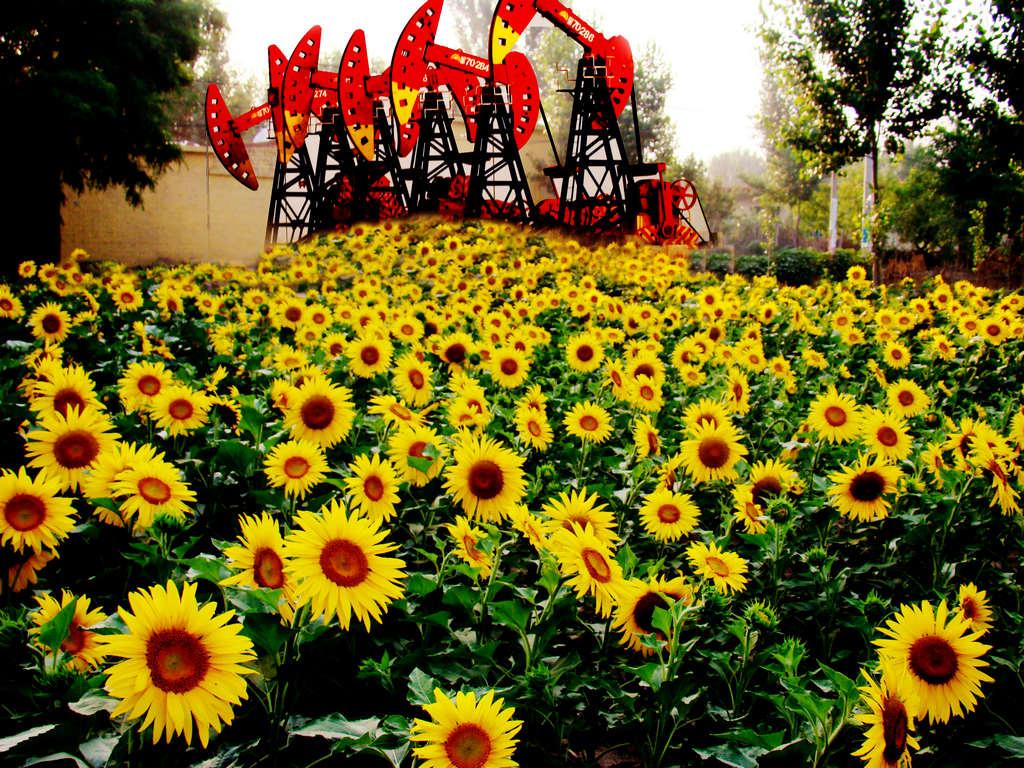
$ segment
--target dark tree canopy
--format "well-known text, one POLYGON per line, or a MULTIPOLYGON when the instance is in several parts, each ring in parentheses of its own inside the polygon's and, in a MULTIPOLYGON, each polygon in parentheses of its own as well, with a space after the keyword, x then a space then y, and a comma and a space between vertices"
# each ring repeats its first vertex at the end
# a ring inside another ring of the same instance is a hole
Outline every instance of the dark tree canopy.
POLYGON ((16 240, 26 247, 43 248, 33 256, 53 259, 59 249, 59 211, 64 199, 63 185, 80 192, 87 187, 123 186, 129 203, 139 204, 143 190, 152 187, 157 174, 181 156, 170 135, 170 100, 192 80, 189 64, 199 53, 202 41, 200 23, 205 3, 186 0, 51 0, 45 3, 16 3, 5 6, 0 28, 0 87, 8 115, 20 117, 4 123, 3 134, 11 176, 25 192, 16 240))

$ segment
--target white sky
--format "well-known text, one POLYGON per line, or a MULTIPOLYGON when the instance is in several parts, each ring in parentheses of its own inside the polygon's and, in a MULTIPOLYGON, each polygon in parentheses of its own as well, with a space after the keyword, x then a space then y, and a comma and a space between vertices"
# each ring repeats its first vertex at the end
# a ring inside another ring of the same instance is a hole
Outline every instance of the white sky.
MULTIPOLYGON (((760 150, 760 137, 752 118, 758 110, 761 75, 755 31, 759 21, 758 0, 579 0, 567 4, 585 20, 600 16, 599 31, 606 36, 623 35, 628 39, 637 57, 649 40, 658 44, 673 68, 676 83, 667 101, 667 110, 677 126, 677 154, 681 158, 692 153, 706 162, 719 153, 735 149, 760 150)), ((233 66, 263 75, 267 66, 267 46, 274 42, 288 55, 299 39, 314 23, 323 27, 322 50, 341 50, 357 27, 365 31, 369 56, 390 59, 397 35, 423 0, 247 0, 217 0, 217 5, 226 12, 231 30, 227 44, 233 66)), ((458 48, 452 11, 443 12, 436 42, 458 48)), ((481 40, 477 53, 486 56, 486 40, 481 40)))

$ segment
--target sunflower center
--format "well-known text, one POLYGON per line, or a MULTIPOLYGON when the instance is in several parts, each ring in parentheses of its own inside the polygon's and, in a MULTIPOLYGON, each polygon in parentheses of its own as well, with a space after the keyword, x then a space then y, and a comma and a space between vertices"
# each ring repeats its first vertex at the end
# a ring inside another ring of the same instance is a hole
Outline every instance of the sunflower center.
POLYGON ((581 556, 585 567, 591 577, 598 582, 605 583, 611 581, 612 576, 611 569, 605 557, 599 552, 590 548, 584 548, 581 553, 581 556))
POLYGON ((7 311, 12 310, 14 306, 12 301, 8 298, 4 297, 5 298, 0 298, 0 310, 7 311))
POLYGON ((491 738, 484 729, 474 723, 465 723, 458 726, 448 737, 443 744, 449 761, 456 768, 479 768, 485 764, 491 752, 491 738))
POLYGON ((194 411, 194 407, 188 399, 180 398, 171 402, 168 407, 168 412, 171 417, 180 421, 185 421, 192 417, 194 411))
POLYGON ((889 447, 895 446, 899 441, 898 433, 891 427, 887 426, 882 426, 876 433, 877 438, 882 445, 889 447))
POLYGON ((599 422, 597 418, 590 414, 586 414, 580 419, 579 424, 580 428, 588 432, 595 431, 599 426, 599 422))
POLYGON ((659 452, 660 446, 658 435, 653 432, 647 432, 646 437, 649 452, 657 454, 659 452))
POLYGON ((900 700, 891 696, 886 698, 882 713, 882 723, 884 744, 883 755, 886 764, 895 765, 906 749, 907 738, 908 718, 906 708, 900 700))
POLYGON ((910 648, 909 666, 916 676, 932 685, 941 686, 953 678, 958 668, 957 654, 947 640, 934 635, 929 635, 917 639, 910 648))
POLYGON ((961 609, 963 617, 968 620, 972 620, 976 618, 978 614, 977 605, 975 601, 971 597, 966 596, 961 603, 961 609))
POLYGON ((301 319, 302 311, 297 307, 292 306, 287 308, 284 314, 285 317, 288 321, 293 323, 297 322, 301 319))
POLYGON ((90 465, 99 453, 100 446, 95 436, 85 430, 73 430, 58 437, 53 446, 53 454, 57 462, 62 466, 68 469, 78 469, 90 465))
POLYGON ((848 419, 846 412, 843 408, 836 406, 830 406, 825 409, 824 416, 825 419, 828 424, 833 427, 839 427, 846 423, 848 419))
POLYGON ((330 425, 333 420, 335 412, 334 406, 330 399, 323 395, 314 395, 304 402, 300 410, 300 416, 305 426, 311 429, 324 429, 330 425))
POLYGON ((697 450, 698 457, 703 466, 712 469, 716 469, 721 467, 726 464, 730 456, 730 449, 728 443, 723 439, 716 437, 713 437, 702 440, 697 450))
POLYGON ((908 390, 901 390, 898 394, 897 398, 899 403, 905 407, 912 405, 914 401, 914 397, 913 393, 908 390))
POLYGON ((1001 332, 1001 327, 995 324, 991 324, 986 326, 986 333, 994 337, 999 336, 1001 332))
POLYGON ((664 504, 659 507, 657 511, 657 516, 660 521, 667 524, 675 523, 680 519, 681 513, 677 506, 670 504, 664 504))
POLYGON ((153 477, 144 477, 138 484, 138 492, 149 504, 161 505, 170 500, 172 493, 170 486, 161 479, 153 477))
POLYGON ((782 485, 778 478, 770 476, 761 479, 754 483, 752 491, 752 496, 755 503, 759 506, 763 505, 766 500, 772 497, 777 496, 782 492, 782 485))
POLYGON ((390 412, 396 417, 405 421, 410 421, 412 418, 412 413, 405 407, 397 403, 390 406, 390 412))
POLYGON ((739 402, 743 401, 744 391, 743 387, 739 384, 735 384, 732 386, 732 390, 733 396, 735 401, 739 402))
POLYGON ((648 363, 641 363, 634 369, 633 373, 634 377, 645 375, 653 378, 655 375, 655 371, 652 365, 648 363))
POLYGON ((408 373, 408 380, 414 388, 418 390, 423 388, 425 384, 425 379, 423 374, 418 370, 413 370, 408 373))
POLYGON ((210 658, 209 653, 196 636, 181 629, 167 629, 153 633, 147 642, 146 660, 153 684, 164 691, 172 693, 184 693, 190 691, 202 682, 210 666, 210 658))
POLYGON ((893 349, 890 353, 891 359, 897 360, 901 359, 903 355, 901 350, 897 349, 893 349))
POLYGON ((464 362, 467 355, 465 346, 462 344, 457 342, 449 346, 445 351, 444 356, 447 361, 454 364, 460 364, 464 362))
POLYGON ((500 367, 502 373, 509 376, 514 375, 519 369, 518 362, 510 358, 502 360, 500 367))
POLYGON ((60 644, 60 650, 75 654, 82 650, 86 643, 86 632, 74 620, 69 628, 67 638, 60 644))
POLYGON ((310 463, 304 457, 298 456, 292 456, 285 460, 283 468, 284 473, 290 478, 297 479, 306 475, 310 468, 310 463))
POLYGON ((330 354, 335 357, 339 356, 344 350, 343 345, 339 342, 335 342, 330 345, 329 350, 330 354))
POLYGON ((261 587, 273 589, 283 588, 284 584, 283 563, 279 555, 271 547, 264 547, 257 550, 253 559, 253 579, 261 587))
POLYGON ((363 363, 369 366, 375 365, 380 359, 380 351, 374 346, 367 346, 362 349, 360 353, 360 357, 363 363))
POLYGON ((483 560, 485 556, 476 546, 476 540, 471 536, 465 534, 462 538, 463 545, 469 558, 473 560, 483 560))
POLYGON ((723 578, 728 577, 730 574, 729 566, 720 558, 716 556, 708 556, 705 561, 706 565, 712 572, 715 576, 723 578))
POLYGON ((354 587, 362 583, 368 576, 369 570, 367 557, 361 548, 356 544, 346 539, 333 539, 326 544, 320 553, 320 566, 325 576, 337 585, 345 587, 354 587))
POLYGON ((34 529, 42 523, 46 515, 46 506, 42 500, 35 496, 27 494, 17 494, 8 500, 4 508, 5 519, 10 526, 17 530, 22 532, 34 529))
POLYGON ((504 480, 501 468, 493 461, 485 459, 474 463, 469 471, 467 484, 472 494, 479 499, 489 500, 499 495, 504 487, 504 480))
POLYGON ((850 484, 850 494, 856 501, 865 502, 873 502, 881 496, 885 487, 885 480, 879 473, 872 471, 868 471, 860 474, 853 478, 850 484))
POLYGON ((582 345, 577 348, 576 353, 577 359, 583 362, 589 362, 595 355, 593 348, 589 345, 582 345))
POLYGON ((58 332, 61 327, 61 321, 60 317, 54 314, 46 314, 41 321, 41 326, 46 333, 53 334, 58 332))
POLYGON ((381 500, 384 494, 384 484, 380 477, 372 475, 365 479, 363 489, 364 493, 370 500, 375 502, 381 500))
POLYGON ((639 393, 642 399, 649 401, 655 399, 655 393, 652 387, 648 385, 644 385, 640 387, 639 393))
POLYGON ((527 425, 528 431, 535 437, 540 437, 542 433, 542 429, 539 423, 535 422, 537 421, 530 420, 527 425))
POLYGON ((81 411, 85 409, 85 402, 78 392, 73 389, 67 388, 59 391, 54 395, 53 404, 53 409, 58 412, 66 418, 67 416, 69 407, 73 407, 81 411))
POLYGON ((669 609, 668 603, 662 596, 657 593, 652 591, 648 591, 638 600, 633 609, 632 613, 634 622, 643 632, 648 633, 654 632, 653 621, 653 615, 655 608, 669 609))
POLYGON ((125 304, 129 304, 134 303, 135 299, 134 294, 127 292, 122 292, 120 296, 121 303, 125 304))

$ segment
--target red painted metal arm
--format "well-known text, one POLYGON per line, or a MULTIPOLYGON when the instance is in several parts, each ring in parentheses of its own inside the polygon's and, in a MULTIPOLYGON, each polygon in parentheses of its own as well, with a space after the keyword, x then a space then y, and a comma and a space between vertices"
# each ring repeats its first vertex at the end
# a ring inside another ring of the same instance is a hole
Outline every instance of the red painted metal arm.
MULTIPOLYGON (((467 53, 461 50, 455 50, 439 44, 429 44, 426 48, 424 57, 427 62, 458 70, 465 73, 488 79, 492 79, 492 67, 487 59, 467 53)), ((493 68, 493 80, 500 82, 506 82, 504 65, 499 65, 493 68)))
POLYGON ((576 15, 566 6, 557 0, 533 0, 534 6, 543 16, 590 52, 603 56, 607 53, 607 39, 576 15))
POLYGON ((240 134, 263 122, 271 117, 271 104, 268 102, 261 105, 254 107, 247 112, 234 119, 234 128, 240 134))
POLYGON ((207 130, 211 146, 225 169, 242 184, 253 190, 258 189, 258 182, 245 146, 216 84, 210 84, 207 91, 205 107, 207 130))
POLYGON ((338 86, 338 74, 325 70, 317 70, 312 73, 311 79, 311 83, 314 88, 318 88, 332 90, 336 90, 338 86))

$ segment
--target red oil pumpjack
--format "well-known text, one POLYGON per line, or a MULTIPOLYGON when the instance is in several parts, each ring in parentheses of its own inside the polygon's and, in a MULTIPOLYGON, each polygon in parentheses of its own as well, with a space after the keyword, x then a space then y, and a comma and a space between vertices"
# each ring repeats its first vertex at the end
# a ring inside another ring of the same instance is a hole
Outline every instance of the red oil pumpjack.
POLYGON ((555 224, 597 232, 634 233, 651 242, 700 245, 714 240, 694 185, 684 178, 670 184, 662 179, 664 163, 643 163, 633 82, 633 58, 629 42, 621 36, 607 38, 557 0, 499 0, 492 17, 487 59, 435 43, 443 0, 426 0, 403 28, 387 71, 370 75, 364 33, 358 29, 348 41, 337 73, 318 69, 321 29, 314 25, 286 60, 279 49, 271 45, 268 101, 233 119, 215 83, 209 86, 206 105, 208 134, 215 153, 229 173, 250 189, 259 185, 241 134, 267 119, 273 123, 277 152, 266 243, 297 240, 313 232, 362 219, 379 219, 436 209, 451 217, 501 217, 526 223, 555 224), (535 72, 527 57, 511 49, 538 13, 584 48, 577 69, 565 162, 560 162, 552 141, 557 166, 545 169, 558 195, 535 208, 519 152, 530 138, 542 109, 535 72), (451 111, 440 89, 447 87, 464 120, 472 151, 460 153, 453 136, 451 111), (618 120, 630 101, 638 142, 636 162, 627 159, 618 120), (311 160, 306 138, 316 135, 316 163, 311 160))

